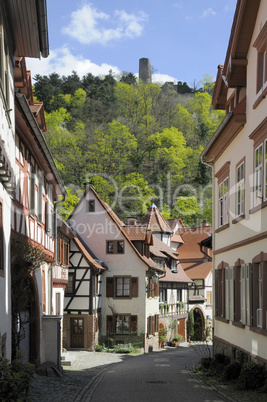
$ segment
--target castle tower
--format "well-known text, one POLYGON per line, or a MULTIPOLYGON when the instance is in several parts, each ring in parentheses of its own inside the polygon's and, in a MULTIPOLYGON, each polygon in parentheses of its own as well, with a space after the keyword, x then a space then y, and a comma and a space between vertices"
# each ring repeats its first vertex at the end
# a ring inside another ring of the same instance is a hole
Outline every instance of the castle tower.
POLYGON ((151 75, 151 64, 149 59, 147 58, 142 58, 140 59, 139 60, 139 79, 141 79, 144 84, 149 84, 152 82, 151 75))

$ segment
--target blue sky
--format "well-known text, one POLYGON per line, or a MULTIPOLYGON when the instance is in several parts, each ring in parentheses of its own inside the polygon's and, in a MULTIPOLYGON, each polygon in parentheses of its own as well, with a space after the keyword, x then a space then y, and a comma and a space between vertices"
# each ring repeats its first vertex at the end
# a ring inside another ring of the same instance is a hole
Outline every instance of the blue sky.
POLYGON ((190 85, 201 80, 204 74, 211 74, 216 77, 218 64, 223 64, 229 38, 236 4, 236 0, 137 0, 133 1, 123 0, 100 0, 96 1, 80 0, 47 0, 50 55, 47 59, 37 60, 27 59, 27 66, 32 72, 32 77, 36 74, 46 75, 55 71, 61 75, 69 75, 74 69, 81 77, 90 72, 94 75, 104 76, 111 69, 118 78, 122 71, 138 73, 139 61, 141 57, 149 58, 154 71, 153 82, 178 81, 186 82, 190 85))

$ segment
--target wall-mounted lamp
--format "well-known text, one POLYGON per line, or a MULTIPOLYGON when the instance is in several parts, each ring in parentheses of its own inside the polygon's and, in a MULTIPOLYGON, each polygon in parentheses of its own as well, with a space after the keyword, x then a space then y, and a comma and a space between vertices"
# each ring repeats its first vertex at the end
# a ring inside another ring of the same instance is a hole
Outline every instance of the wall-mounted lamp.
POLYGON ((147 287, 146 285, 146 292, 150 294, 152 290, 151 285, 150 279, 152 279, 152 283, 155 285, 157 285, 159 280, 159 276, 157 272, 155 270, 153 274, 150 278, 149 276, 149 282, 147 287))

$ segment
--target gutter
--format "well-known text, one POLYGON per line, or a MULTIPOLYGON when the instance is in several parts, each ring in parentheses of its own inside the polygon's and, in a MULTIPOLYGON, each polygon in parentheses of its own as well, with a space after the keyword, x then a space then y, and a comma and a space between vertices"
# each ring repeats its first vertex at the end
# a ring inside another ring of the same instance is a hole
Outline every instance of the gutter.
POLYGON ((49 54, 49 45, 48 34, 47 13, 47 9, 46 0, 36 0, 36 4, 38 17, 39 25, 40 48, 40 50, 43 58, 47 58, 49 54))
POLYGON ((205 162, 205 157, 208 152, 214 144, 226 126, 233 116, 234 114, 233 112, 229 112, 231 113, 227 114, 208 143, 203 151, 200 156, 201 160, 202 163, 210 166, 212 166, 205 162))
POLYGON ((25 95, 20 93, 16 93, 16 97, 19 103, 32 130, 42 151, 43 151, 50 167, 56 179, 58 185, 62 194, 63 194, 64 198, 67 196, 67 192, 65 188, 56 166, 53 157, 49 148, 41 131, 31 110, 25 95))

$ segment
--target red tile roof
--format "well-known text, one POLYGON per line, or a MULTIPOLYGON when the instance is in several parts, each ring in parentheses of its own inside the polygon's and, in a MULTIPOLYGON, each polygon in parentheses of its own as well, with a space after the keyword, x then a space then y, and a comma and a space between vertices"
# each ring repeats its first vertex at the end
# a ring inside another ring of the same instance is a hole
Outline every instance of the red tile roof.
POLYGON ((147 226, 133 225, 129 225, 122 227, 123 232, 128 236, 131 241, 143 241, 148 244, 151 244, 152 240, 152 232, 147 226))
POLYGON ((169 268, 166 268, 166 274, 165 276, 160 278, 160 282, 174 282, 191 283, 192 281, 188 275, 185 272, 181 264, 179 262, 177 265, 177 273, 173 273, 169 268))
POLYGON ((212 270, 212 261, 208 261, 210 262, 194 262, 182 263, 183 268, 188 277, 192 279, 203 279, 207 278, 207 277, 212 270))
POLYGON ((165 258, 171 258, 177 260, 178 260, 178 253, 171 248, 155 236, 153 236, 153 244, 154 245, 150 246, 150 253, 154 255, 155 256, 161 257, 162 256, 165 258))
POLYGON ((161 214, 158 208, 153 204, 149 209, 143 221, 142 222, 143 224, 147 224, 150 229, 154 232, 161 232, 168 233, 172 234, 173 232, 161 214))
POLYGON ((212 232, 212 227, 207 226, 205 227, 195 228, 191 228, 179 229, 175 234, 181 236, 184 242, 179 248, 179 256, 182 261, 186 260, 201 259, 205 259, 208 257, 203 253, 201 252, 199 244, 202 240, 206 239, 212 232))

